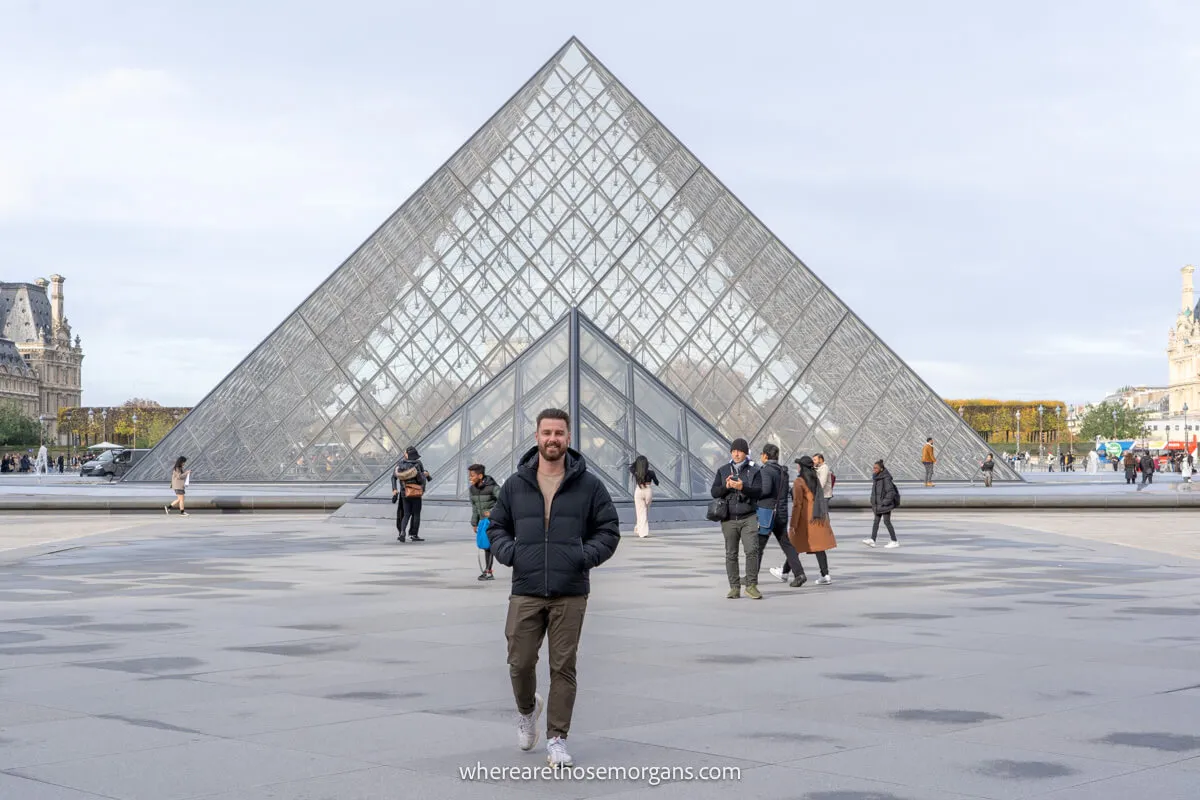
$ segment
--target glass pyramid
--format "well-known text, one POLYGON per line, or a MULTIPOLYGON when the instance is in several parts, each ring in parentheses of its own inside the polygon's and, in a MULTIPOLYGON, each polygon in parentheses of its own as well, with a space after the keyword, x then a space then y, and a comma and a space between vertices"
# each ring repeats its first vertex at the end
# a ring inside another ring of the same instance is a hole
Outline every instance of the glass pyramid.
MULTIPOLYGON (((573 38, 125 477, 127 481, 163 480, 176 456, 185 453, 198 481, 369 481, 391 465, 404 445, 425 439, 576 306, 641 367, 727 437, 777 442, 785 454, 822 451, 841 479, 867 476, 870 462, 884 457, 898 479, 918 479, 920 446, 930 434, 939 440, 939 480, 970 477, 988 450, 987 445, 779 241, 580 43, 573 38)), ((1021 480, 999 459, 995 479, 1021 480)))
MULTIPOLYGON (((572 417, 572 446, 583 452, 590 470, 603 479, 615 500, 632 500, 634 486, 627 467, 639 453, 647 456, 661 481, 655 496, 660 499, 707 498, 715 470, 728 458, 729 441, 581 315, 571 312, 417 446, 427 470, 434 476, 425 496, 435 499, 467 499, 466 469, 471 463, 481 463, 500 481, 515 471, 520 457, 533 446, 537 414, 545 407, 569 409, 572 417)), ((391 492, 390 467, 358 496, 387 497, 391 492)))

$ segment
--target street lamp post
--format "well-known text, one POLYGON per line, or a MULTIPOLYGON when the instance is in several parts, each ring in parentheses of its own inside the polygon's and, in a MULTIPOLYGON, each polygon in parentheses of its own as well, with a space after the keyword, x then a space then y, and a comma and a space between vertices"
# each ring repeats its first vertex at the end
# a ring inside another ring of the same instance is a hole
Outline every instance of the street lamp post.
POLYGON ((1185 458, 1190 452, 1190 436, 1187 415, 1189 408, 1186 402, 1182 405, 1182 409, 1184 420, 1184 432, 1185 454, 1185 458))
POLYGON ((1020 431, 1021 411, 1018 408, 1015 413, 1016 421, 1016 429, 1017 457, 1015 460, 1018 466, 1017 465, 1018 472, 1020 469, 1020 446, 1021 442, 1020 431))
POLYGON ((1116 409, 1113 409, 1112 413, 1113 425, 1113 434, 1112 439, 1115 441, 1117 438, 1117 425, 1118 413, 1116 409))
POLYGON ((135 411, 131 416, 133 427, 133 434, 132 447, 136 449, 137 447, 137 427, 138 417, 135 411))
POLYGON ((1055 441, 1055 459, 1060 461, 1060 468, 1061 466, 1061 435, 1060 435, 1062 415, 1062 406, 1056 406, 1055 409, 1056 418, 1055 441))
POLYGON ((1043 427, 1042 421, 1043 417, 1044 407, 1041 403, 1037 408, 1038 414, 1039 444, 1039 462, 1044 461, 1043 449, 1043 437, 1042 433, 1043 427))
POLYGON ((92 427, 94 424, 94 409, 89 409, 87 414, 88 420, 88 438, 89 446, 92 444, 91 439, 91 435, 92 427))
POLYGON ((107 409, 102 409, 102 440, 106 442, 108 441, 107 428, 107 409))

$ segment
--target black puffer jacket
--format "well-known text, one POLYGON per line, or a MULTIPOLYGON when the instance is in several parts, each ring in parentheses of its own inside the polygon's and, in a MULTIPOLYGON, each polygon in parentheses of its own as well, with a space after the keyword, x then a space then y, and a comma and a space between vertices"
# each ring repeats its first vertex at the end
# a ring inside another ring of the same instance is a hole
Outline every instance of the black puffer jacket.
POLYGON ((896 487, 890 472, 885 468, 873 476, 871 496, 871 506, 874 512, 878 514, 891 512, 897 507, 896 500, 898 495, 896 487))
POLYGON ((758 496, 757 507, 764 509, 775 509, 775 520, 787 520, 789 516, 789 501, 791 493, 791 485, 787 467, 780 464, 776 459, 761 465, 757 471, 757 482, 756 487, 758 496))
POLYGON ((516 472, 503 483, 498 501, 492 511, 487 532, 495 559, 512 570, 514 595, 546 597, 587 595, 590 591, 589 570, 611 559, 619 542, 619 518, 608 491, 600 479, 588 472, 582 455, 573 449, 566 451, 566 475, 552 501, 548 528, 544 523, 545 504, 537 477, 538 454, 536 446, 524 455, 516 472))
POLYGON ((730 519, 738 519, 754 515, 757 507, 756 501, 761 490, 756 474, 757 469, 748 457, 736 467, 731 460, 717 470, 711 489, 712 498, 727 497, 730 519), (725 482, 731 475, 743 481, 743 491, 726 488, 725 482))

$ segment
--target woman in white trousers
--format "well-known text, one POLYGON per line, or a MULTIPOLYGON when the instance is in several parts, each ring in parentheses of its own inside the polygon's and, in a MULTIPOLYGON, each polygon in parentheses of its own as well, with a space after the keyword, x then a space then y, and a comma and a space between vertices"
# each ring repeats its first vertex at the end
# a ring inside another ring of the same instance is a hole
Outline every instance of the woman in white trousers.
POLYGON ((641 539, 649 536, 648 509, 652 502, 653 496, 653 486, 660 485, 654 471, 650 469, 648 459, 642 455, 638 455, 630 467, 630 472, 633 476, 636 487, 634 493, 634 501, 636 517, 635 532, 641 539))

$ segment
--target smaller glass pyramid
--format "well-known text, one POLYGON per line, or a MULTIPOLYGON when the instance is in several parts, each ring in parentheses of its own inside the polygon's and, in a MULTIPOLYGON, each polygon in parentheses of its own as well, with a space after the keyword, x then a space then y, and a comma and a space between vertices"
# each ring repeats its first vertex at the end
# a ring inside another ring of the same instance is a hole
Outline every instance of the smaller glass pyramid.
MULTIPOLYGON (((574 309, 416 446, 426 468, 433 477, 425 493, 429 499, 467 499, 466 467, 479 462, 500 481, 516 470, 518 459, 533 445, 537 413, 548 406, 569 409, 572 416, 572 445, 587 458, 589 469, 604 481, 615 500, 631 500, 634 487, 628 466, 638 454, 646 455, 660 482, 655 497, 680 500, 707 498, 715 470, 728 458, 730 442, 580 313, 574 309)), ((387 497, 390 492, 390 468, 362 491, 358 497, 387 497)))

